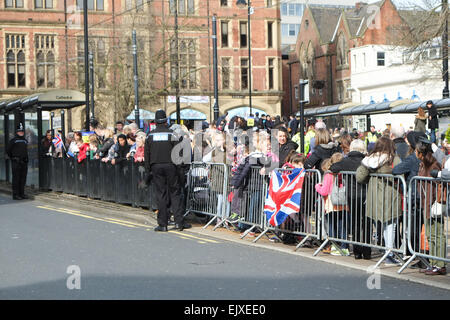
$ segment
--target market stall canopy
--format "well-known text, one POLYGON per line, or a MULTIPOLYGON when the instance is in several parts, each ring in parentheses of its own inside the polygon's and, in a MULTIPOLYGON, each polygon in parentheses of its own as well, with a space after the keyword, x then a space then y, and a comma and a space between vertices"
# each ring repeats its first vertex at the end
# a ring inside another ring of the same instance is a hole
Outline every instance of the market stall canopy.
POLYGON ((316 111, 315 115, 320 116, 324 116, 335 115, 339 114, 339 109, 341 105, 342 104, 337 104, 339 105, 334 105, 323 107, 317 108, 316 111))
POLYGON ((1 99, 0 102, 0 113, 2 113, 6 112, 6 105, 12 100, 10 99, 1 99))
MULTIPOLYGON (((427 101, 423 101, 419 102, 416 102, 392 108, 391 113, 395 114, 398 113, 416 113, 419 107, 422 107, 426 112, 426 105, 427 101)), ((436 106, 438 110, 443 110, 450 109, 450 99, 446 98, 448 99, 438 99, 432 100, 433 102, 436 106)))
MULTIPOLYGON (((199 111, 192 109, 183 109, 181 110, 180 111, 180 116, 182 120, 206 120, 207 118, 205 114, 199 111)), ((170 115, 170 119, 172 120, 176 120, 177 116, 176 117, 176 112, 175 112, 170 115)))

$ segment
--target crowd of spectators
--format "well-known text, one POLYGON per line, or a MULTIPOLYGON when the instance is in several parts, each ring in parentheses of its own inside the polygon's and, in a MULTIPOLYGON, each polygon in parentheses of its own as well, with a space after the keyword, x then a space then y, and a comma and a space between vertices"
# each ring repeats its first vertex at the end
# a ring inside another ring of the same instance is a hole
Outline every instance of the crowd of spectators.
MULTIPOLYGON (((222 212, 221 206, 226 205, 225 216, 221 216, 218 222, 237 223, 240 233, 251 227, 239 222, 245 209, 247 216, 255 213, 257 204, 261 202, 261 191, 257 188, 252 189, 253 195, 246 195, 250 200, 247 208, 243 208, 242 200, 249 187, 249 181, 256 179, 255 174, 267 177, 276 162, 278 168, 295 168, 318 169, 324 179, 314 187, 317 193, 323 196, 329 235, 345 239, 349 233, 357 241, 368 238, 373 224, 377 229, 379 243, 383 242, 387 248, 392 248, 400 227, 385 214, 393 210, 392 206, 401 204, 399 191, 390 185, 379 186, 380 180, 370 180, 370 173, 403 175, 408 183, 414 176, 433 177, 438 176, 450 176, 449 145, 445 139, 440 147, 433 143, 424 132, 422 122, 423 115, 419 112, 414 129, 407 130, 399 125, 393 125, 378 133, 373 125, 368 132, 360 132, 355 129, 349 131, 342 128, 329 128, 321 119, 307 122, 304 138, 304 151, 300 145, 299 118, 295 116, 289 118, 277 116, 273 119, 268 115, 252 115, 246 119, 244 117, 223 115, 216 122, 202 126, 202 132, 196 132, 183 125, 173 127, 182 131, 185 138, 190 140, 192 157, 197 153, 201 154, 203 162, 226 163, 231 166, 230 194, 226 200, 220 193, 221 183, 210 186, 218 190, 217 212, 222 212), (333 204, 330 196, 334 184, 341 184, 339 173, 344 171, 356 172, 354 178, 358 183, 351 184, 353 189, 346 205, 333 204), (344 218, 349 207, 353 209, 351 223, 344 218), (273 142, 275 138, 279 146, 277 152, 272 152, 273 142), (198 133, 202 135, 200 145, 195 143, 198 133), (365 199, 361 199, 367 194, 378 194, 365 199), (386 191, 377 193, 380 189, 386 191), (255 171, 251 167, 260 169, 255 171)), ((114 130, 95 125, 87 140, 83 140, 82 132, 71 132, 67 135, 64 148, 67 154, 76 157, 80 162, 87 158, 118 164, 128 159, 135 162, 143 162, 145 157, 144 148, 147 134, 134 123, 125 125, 118 121, 114 130)), ((51 141, 51 132, 48 131, 42 143, 45 155, 62 156, 63 152, 53 147, 51 141)), ((335 255, 350 255, 349 246, 345 243, 334 243, 323 251, 335 255)), ((371 259, 371 247, 354 245, 353 252, 355 259, 371 259)), ((426 269, 427 274, 445 274, 445 264, 432 261, 433 268, 426 269)), ((389 264, 399 264, 392 253, 385 261, 389 264)), ((213 175, 224 176, 222 171, 211 172, 211 180, 217 182, 213 175)), ((437 234, 427 234, 429 241, 437 234)), ((416 238, 420 236, 420 232, 414 230, 416 238)), ((436 195, 426 200, 435 201, 436 195)), ((394 209, 401 213, 402 207, 394 209)), ((424 268, 419 261, 418 266, 424 268)))

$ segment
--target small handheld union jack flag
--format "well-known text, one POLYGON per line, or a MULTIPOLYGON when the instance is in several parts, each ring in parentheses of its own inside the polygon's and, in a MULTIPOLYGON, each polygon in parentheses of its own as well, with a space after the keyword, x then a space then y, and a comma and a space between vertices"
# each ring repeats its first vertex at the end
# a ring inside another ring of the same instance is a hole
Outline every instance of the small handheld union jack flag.
POLYGON ((61 138, 60 134, 56 134, 56 136, 54 137, 52 141, 55 147, 58 148, 64 148, 64 145, 61 138))

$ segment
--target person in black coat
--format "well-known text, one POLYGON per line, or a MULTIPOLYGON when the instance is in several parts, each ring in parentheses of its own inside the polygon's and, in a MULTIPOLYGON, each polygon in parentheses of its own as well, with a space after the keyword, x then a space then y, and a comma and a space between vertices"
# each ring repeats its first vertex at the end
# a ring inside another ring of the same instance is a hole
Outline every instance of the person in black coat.
POLYGON ((20 123, 16 130, 16 134, 14 138, 9 141, 6 152, 11 161, 12 179, 12 186, 13 200, 17 200, 28 199, 28 196, 24 195, 24 190, 26 182, 28 167, 28 152, 27 148, 28 144, 28 141, 25 137, 25 131, 22 123, 20 123))
MULTIPOLYGON (((400 163, 393 168, 392 173, 394 175, 404 175, 406 181, 406 185, 409 186, 412 178, 418 175, 421 160, 418 159, 415 152, 416 145, 420 137, 427 139, 426 133, 414 131, 407 134, 406 139, 409 149, 407 157, 400 163)), ((422 224, 421 220, 421 216, 415 208, 420 205, 420 199, 417 195, 416 191, 416 185, 414 182, 411 186, 411 194, 413 197, 411 200, 412 209, 411 210, 412 216, 411 227, 411 236, 413 248, 420 248, 420 237, 422 224)), ((421 262, 419 262, 417 267, 421 267, 421 262)))
MULTIPOLYGON (((343 179, 347 192, 347 202, 349 209, 348 215, 349 213, 351 216, 351 231, 353 240, 362 243, 366 242, 370 243, 370 223, 366 220, 365 209, 366 185, 362 184, 357 184, 356 179, 356 175, 344 175, 343 179)), ((351 141, 350 147, 350 151, 343 160, 332 165, 330 169, 333 173, 346 172, 355 172, 360 165, 365 156, 366 150, 365 143, 359 139, 351 141)), ((369 260, 371 259, 371 248, 359 245, 353 245, 353 250, 355 259, 359 259, 363 258, 369 260)))
POLYGON ((337 152, 341 152, 340 148, 337 143, 332 142, 329 131, 326 129, 320 129, 316 131, 315 140, 315 146, 314 150, 311 154, 306 161, 304 165, 305 169, 312 169, 314 168, 318 170, 323 174, 321 167, 323 160, 330 158, 333 154, 337 152))
POLYGON ((428 110, 428 128, 429 128, 431 132, 431 136, 430 136, 432 143, 436 143, 436 135, 435 130, 439 129, 438 114, 437 109, 433 102, 431 100, 427 102, 426 106, 428 110))
POLYGON ((127 143, 127 139, 125 135, 121 133, 118 137, 118 146, 117 151, 114 158, 111 162, 113 164, 118 164, 126 160, 127 160, 127 154, 129 153, 130 149, 131 146, 127 143))
POLYGON ((298 144, 290 140, 288 132, 286 128, 284 127, 279 127, 278 130, 278 137, 277 137, 279 144, 279 167, 281 168, 284 164, 287 157, 291 150, 295 150, 298 148, 298 144))

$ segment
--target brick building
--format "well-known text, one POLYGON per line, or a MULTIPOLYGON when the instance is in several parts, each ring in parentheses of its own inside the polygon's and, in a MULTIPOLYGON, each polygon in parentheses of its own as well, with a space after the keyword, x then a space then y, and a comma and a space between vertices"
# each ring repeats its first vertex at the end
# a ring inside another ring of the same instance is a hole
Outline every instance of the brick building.
MULTIPOLYGON (((174 97, 176 74, 180 75, 181 108, 201 111, 209 120, 212 115, 213 97, 212 56, 212 16, 217 14, 218 36, 219 98, 220 113, 239 107, 248 106, 249 65, 248 56, 248 43, 250 37, 252 53, 251 67, 252 77, 252 97, 253 107, 269 114, 280 114, 282 95, 280 36, 280 13, 277 7, 271 5, 272 1, 252 0, 251 35, 247 35, 247 8, 237 8, 236 1, 212 0, 178 0, 178 47, 175 43, 174 6, 175 0, 165 1, 123 0, 88 0, 89 18, 89 49, 94 55, 95 91, 95 115, 104 125, 112 126, 115 120, 123 119, 133 109, 134 103, 131 45, 131 32, 134 28, 137 33, 140 108, 152 111, 163 107, 169 115, 175 111, 174 97)), ((63 88, 84 90, 84 54, 82 0, 5 0, 0 3, 0 36, 4 39, 0 43, 0 51, 3 56, 0 81, 0 98, 27 95, 52 88, 63 88)), ((73 110, 68 126, 77 129, 84 128, 84 107, 73 110)))
POLYGON ((287 65, 291 64, 291 83, 292 92, 286 91, 289 101, 285 100, 283 104, 289 104, 292 100, 293 110, 297 110, 298 102, 298 96, 295 89, 300 78, 310 80, 310 103, 308 107, 314 107, 347 103, 352 101, 351 82, 351 62, 350 49, 370 44, 378 45, 399 43, 400 39, 399 31, 404 32, 408 30, 408 24, 394 5, 391 0, 384 0, 372 4, 362 3, 357 3, 354 7, 345 9, 307 6, 302 19, 300 32, 297 41, 295 52, 291 53, 287 65))

